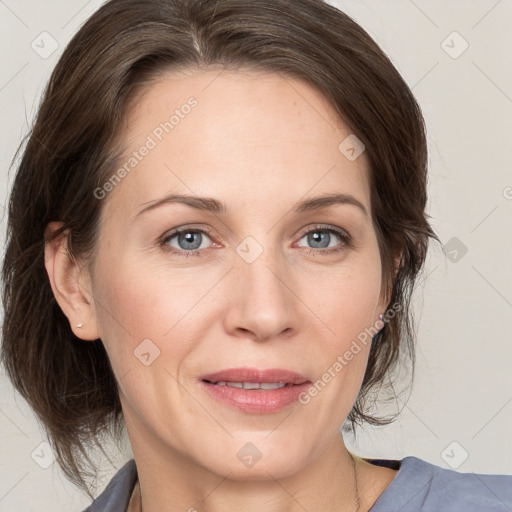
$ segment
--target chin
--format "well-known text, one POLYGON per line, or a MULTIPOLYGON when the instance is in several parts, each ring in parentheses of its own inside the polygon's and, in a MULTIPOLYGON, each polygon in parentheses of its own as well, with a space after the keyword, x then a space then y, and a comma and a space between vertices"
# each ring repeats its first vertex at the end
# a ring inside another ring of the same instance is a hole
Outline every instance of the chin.
MULTIPOLYGON (((307 454, 297 453, 296 449, 285 448, 269 441, 256 440, 232 443, 229 448, 220 450, 217 460, 201 461, 202 465, 211 471, 224 476, 229 475, 229 479, 240 481, 264 481, 274 478, 278 479, 285 478, 294 474, 307 464, 306 458, 307 454)), ((209 453, 209 459, 212 455, 217 458, 216 453, 209 453)))

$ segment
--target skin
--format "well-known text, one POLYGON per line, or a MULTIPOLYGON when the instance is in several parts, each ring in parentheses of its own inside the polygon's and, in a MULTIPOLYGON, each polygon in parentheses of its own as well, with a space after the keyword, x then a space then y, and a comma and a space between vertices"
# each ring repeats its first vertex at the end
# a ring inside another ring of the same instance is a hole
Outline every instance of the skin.
MULTIPOLYGON (((361 345, 361 350, 306 406, 297 402, 280 411, 267 414, 246 413, 213 399, 199 387, 198 377, 221 369, 244 366, 291 369, 316 381, 385 310, 389 300, 383 289, 379 250, 371 217, 369 174, 365 154, 350 162, 337 147, 351 133, 322 96, 302 81, 257 71, 208 70, 171 73, 149 87, 127 112, 124 136, 128 155, 139 148, 156 127, 193 95, 199 104, 103 199, 102 221, 92 271, 67 255, 65 235, 46 247, 46 266, 53 291, 75 334, 84 340, 102 339, 115 372, 127 429, 137 465, 145 512, 189 510, 214 511, 234 510, 279 512, 356 510, 353 464, 339 429, 355 402, 364 375, 370 344, 361 345), (172 192, 212 197, 227 204, 228 213, 223 215, 169 203, 134 217, 145 207, 172 192), (326 193, 350 193, 364 205, 368 215, 352 204, 338 204, 309 212, 294 213, 295 202, 326 193), (186 256, 187 242, 176 237, 160 245, 159 240, 173 228, 186 226, 196 229, 211 228, 210 234, 197 235, 202 256, 186 256), (250 235, 264 251, 250 264, 235 249, 250 235), (236 454, 249 441, 263 454, 256 464, 247 468, 236 454), (146 339, 151 339, 150 354, 161 354, 146 366, 133 353, 146 339), (326 240, 318 245, 306 236, 320 223, 326 240), (328 227, 344 229, 353 240, 348 246, 328 227), (342 248, 339 252, 325 252, 332 247, 342 248)), ((361 510, 368 510, 397 473, 374 465, 355 457, 361 510)), ((57 221, 47 226, 50 231, 61 225, 57 221)))

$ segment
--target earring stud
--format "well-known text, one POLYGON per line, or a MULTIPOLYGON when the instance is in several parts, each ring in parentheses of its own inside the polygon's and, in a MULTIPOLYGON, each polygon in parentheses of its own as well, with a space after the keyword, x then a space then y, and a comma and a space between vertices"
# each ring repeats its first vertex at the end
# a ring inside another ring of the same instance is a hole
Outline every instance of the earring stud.
POLYGON ((80 324, 76 324, 77 329, 78 328, 82 328, 83 327, 83 323, 78 323, 80 324))

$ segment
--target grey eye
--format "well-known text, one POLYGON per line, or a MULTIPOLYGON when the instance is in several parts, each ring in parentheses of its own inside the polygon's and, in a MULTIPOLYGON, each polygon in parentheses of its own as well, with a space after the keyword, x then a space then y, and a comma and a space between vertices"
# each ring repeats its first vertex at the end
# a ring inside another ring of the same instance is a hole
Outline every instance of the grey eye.
POLYGON ((337 233, 332 230, 326 229, 314 229, 305 234, 301 239, 302 240, 306 237, 308 245, 312 248, 317 249, 322 249, 336 246, 336 236, 340 241, 341 236, 337 233), (331 246, 331 242, 334 242, 331 246))
POLYGON ((206 234, 201 231, 195 230, 182 230, 184 231, 177 232, 171 235, 166 239, 166 243, 179 250, 190 251, 201 249, 202 242, 204 241, 204 237, 209 238, 206 234), (177 247, 170 242, 176 238, 178 246, 177 247))

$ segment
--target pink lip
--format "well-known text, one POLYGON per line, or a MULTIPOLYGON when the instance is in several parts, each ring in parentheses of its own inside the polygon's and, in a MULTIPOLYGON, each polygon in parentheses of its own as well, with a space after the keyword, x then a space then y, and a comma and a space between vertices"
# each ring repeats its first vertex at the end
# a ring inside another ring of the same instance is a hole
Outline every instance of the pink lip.
POLYGON ((212 383, 221 381, 232 382, 272 383, 278 382, 296 384, 301 384, 306 382, 310 382, 308 378, 293 371, 282 369, 262 369, 242 367, 238 368, 227 369, 207 375, 201 377, 202 380, 206 380, 212 383))
POLYGON ((199 383, 212 397, 240 410, 246 413, 252 413, 261 414, 275 412, 297 401, 301 393, 305 392, 312 382, 307 378, 293 371, 278 369, 235 368, 223 370, 215 373, 203 376, 199 383), (270 390, 248 390, 226 386, 220 386, 213 383, 221 381, 230 382, 271 383, 288 383, 286 387, 270 390))

